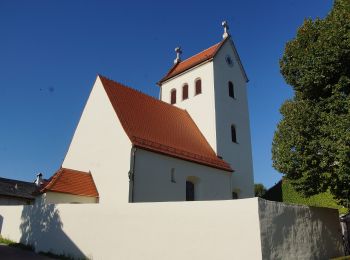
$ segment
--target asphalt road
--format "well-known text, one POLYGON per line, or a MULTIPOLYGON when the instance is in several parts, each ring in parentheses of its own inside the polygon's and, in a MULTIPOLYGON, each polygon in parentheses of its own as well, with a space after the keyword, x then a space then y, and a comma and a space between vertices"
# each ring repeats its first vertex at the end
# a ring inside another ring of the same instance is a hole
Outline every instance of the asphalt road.
POLYGON ((0 260, 52 260, 53 258, 48 257, 40 255, 37 254, 31 251, 19 249, 20 248, 10 247, 6 245, 0 244, 0 260))

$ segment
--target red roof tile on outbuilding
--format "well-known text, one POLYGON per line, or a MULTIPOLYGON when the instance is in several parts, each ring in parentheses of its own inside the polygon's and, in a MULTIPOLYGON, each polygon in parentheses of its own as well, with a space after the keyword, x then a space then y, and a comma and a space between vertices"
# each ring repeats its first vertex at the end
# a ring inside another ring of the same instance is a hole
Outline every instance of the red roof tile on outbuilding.
POLYGON ((181 109, 164 102, 151 97, 133 89, 108 79, 102 76, 99 76, 104 88, 115 111, 127 135, 134 146, 147 150, 190 161, 227 171, 232 171, 230 165, 222 159, 218 158, 213 150, 186 110, 181 109))
POLYGON ((66 193, 74 195, 94 197, 99 197, 99 195, 91 174, 92 173, 74 170, 72 169, 62 168, 55 173, 41 191, 44 192, 48 191, 66 193))

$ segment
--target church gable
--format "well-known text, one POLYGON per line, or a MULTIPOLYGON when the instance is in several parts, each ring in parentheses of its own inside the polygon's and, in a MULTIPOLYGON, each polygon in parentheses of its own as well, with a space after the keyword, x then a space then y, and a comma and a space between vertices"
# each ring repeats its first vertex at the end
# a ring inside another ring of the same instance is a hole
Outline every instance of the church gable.
POLYGON ((237 67, 237 69, 241 75, 242 79, 246 84, 249 80, 246 73, 238 53, 236 49, 235 45, 230 36, 229 36, 227 41, 224 42, 221 47, 220 50, 217 51, 213 60, 214 62, 219 59, 224 60, 225 60, 225 66, 232 67, 237 67))
POLYGON ((188 113, 184 110, 155 99, 147 95, 101 76, 99 76, 104 88, 115 111, 127 135, 134 146, 147 150, 177 158, 194 162, 227 171, 232 171, 231 166, 217 156, 188 113))
POLYGON ((99 194, 99 203, 115 203, 128 201, 128 185, 124 185, 129 181, 128 176, 128 172, 130 168, 130 153, 132 145, 121 124, 117 117, 113 107, 99 77, 97 77, 85 106, 62 165, 63 168, 75 169, 86 172, 91 172, 99 194), (115 191, 120 192, 120 196, 116 196, 115 191))

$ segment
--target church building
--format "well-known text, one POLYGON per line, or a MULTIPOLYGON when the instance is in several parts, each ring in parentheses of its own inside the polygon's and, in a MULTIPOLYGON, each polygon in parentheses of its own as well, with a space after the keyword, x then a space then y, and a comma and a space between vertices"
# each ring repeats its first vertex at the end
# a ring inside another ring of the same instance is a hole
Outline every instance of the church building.
POLYGON ((160 100, 154 98, 98 74, 61 168, 51 179, 44 183, 41 192, 49 203, 109 203, 172 201, 215 200, 237 199, 253 197, 253 177, 249 117, 246 86, 248 79, 232 39, 228 32, 228 24, 223 21, 224 33, 223 38, 220 42, 185 60, 181 59, 181 48, 175 48, 177 56, 172 67, 158 83, 160 92, 160 100))

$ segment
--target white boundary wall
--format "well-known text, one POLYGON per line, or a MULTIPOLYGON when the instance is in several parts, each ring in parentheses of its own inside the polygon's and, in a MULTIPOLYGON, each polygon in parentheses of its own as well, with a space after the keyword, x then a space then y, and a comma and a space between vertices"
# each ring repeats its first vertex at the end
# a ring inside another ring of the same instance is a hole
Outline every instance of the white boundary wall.
POLYGON ((259 209, 260 227, 262 246, 262 259, 301 259, 305 260, 314 259, 328 259, 343 255, 343 250, 342 237, 338 210, 326 208, 302 206, 270 201, 259 199, 259 209))
POLYGON ((272 256, 281 256, 284 249, 283 259, 293 258, 306 259, 314 252, 305 246, 296 251, 295 248, 300 246, 298 233, 302 231, 304 238, 303 242, 318 246, 324 256, 329 252, 338 255, 342 254, 341 242, 338 236, 339 226, 336 210, 324 209, 315 214, 324 214, 321 216, 304 219, 305 215, 312 212, 308 207, 301 207, 285 205, 253 198, 231 201, 162 202, 158 203, 135 203, 112 207, 102 204, 45 204, 41 203, 31 206, 0 206, 0 215, 3 221, 1 232, 2 236, 26 243, 34 245, 37 251, 51 251, 57 253, 64 253, 80 257, 84 256, 94 259, 198 259, 274 259, 265 257, 267 252, 272 256), (268 233, 273 231, 277 232, 292 231, 287 240, 279 239, 272 240, 268 233), (326 235, 332 238, 333 243, 329 244, 321 237, 326 235), (285 229, 283 224, 286 220, 289 230, 285 229), (289 217, 291 211, 296 212, 293 216, 289 217), (299 255, 288 255, 291 251, 299 255), (308 225, 313 228, 304 230, 308 225), (281 210, 277 215, 276 209, 281 210), (299 214, 299 207, 303 214, 299 214))

